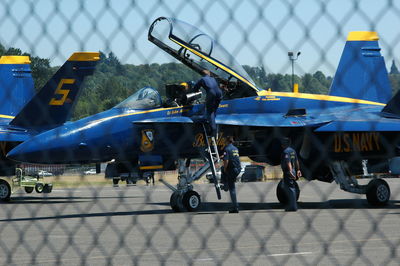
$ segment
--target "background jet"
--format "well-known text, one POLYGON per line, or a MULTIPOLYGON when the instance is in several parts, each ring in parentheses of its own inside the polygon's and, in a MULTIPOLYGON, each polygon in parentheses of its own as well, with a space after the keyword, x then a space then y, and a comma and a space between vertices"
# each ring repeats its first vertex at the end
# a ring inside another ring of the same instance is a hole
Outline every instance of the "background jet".
MULTIPOLYGON (((15 169, 16 163, 6 158, 6 154, 13 148, 22 142, 41 132, 61 125, 69 119, 81 87, 82 83, 86 76, 91 75, 99 58, 99 53, 95 52, 80 52, 73 54, 44 86, 40 89, 38 93, 34 94, 34 89, 30 66, 30 60, 28 56, 4 56, 0 58, 0 141, 0 176, 11 176, 15 174, 15 169)), ((2 200, 9 198, 10 194, 10 185, 4 180, 0 178, 0 191, 5 192, 0 195, 2 200)))

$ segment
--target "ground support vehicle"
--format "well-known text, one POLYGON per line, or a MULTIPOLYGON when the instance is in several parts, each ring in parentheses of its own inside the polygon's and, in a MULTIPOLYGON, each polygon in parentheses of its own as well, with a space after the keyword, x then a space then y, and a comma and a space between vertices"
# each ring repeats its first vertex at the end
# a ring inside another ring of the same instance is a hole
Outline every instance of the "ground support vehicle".
POLYGON ((38 193, 51 193, 53 185, 50 183, 45 183, 43 176, 39 175, 32 176, 24 175, 24 171, 20 168, 16 168, 16 177, 0 177, 0 201, 9 201, 12 193, 13 193, 19 189, 24 189, 26 193, 31 194, 34 190, 38 193))

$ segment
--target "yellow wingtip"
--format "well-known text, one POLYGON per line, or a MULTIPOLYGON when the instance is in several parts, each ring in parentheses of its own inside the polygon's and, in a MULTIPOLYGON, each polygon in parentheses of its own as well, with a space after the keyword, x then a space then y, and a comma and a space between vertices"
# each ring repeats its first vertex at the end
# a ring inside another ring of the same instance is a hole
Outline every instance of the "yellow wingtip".
POLYGON ((98 52, 75 52, 75 53, 71 55, 71 57, 67 60, 70 61, 96 61, 100 60, 100 53, 98 52))
POLYGON ((378 36, 377 32, 367 31, 352 31, 354 32, 350 32, 348 35, 347 41, 375 41, 379 40, 379 36, 378 36))
POLYGON ((0 59, 0 64, 29 64, 31 63, 30 58, 29 56, 14 56, 8 55, 6 56, 1 56, 0 59))

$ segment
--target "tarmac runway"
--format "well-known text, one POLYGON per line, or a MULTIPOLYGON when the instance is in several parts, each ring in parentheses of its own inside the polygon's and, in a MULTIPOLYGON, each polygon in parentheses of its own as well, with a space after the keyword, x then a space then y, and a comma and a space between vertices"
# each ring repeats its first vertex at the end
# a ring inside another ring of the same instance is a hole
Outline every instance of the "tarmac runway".
POLYGON ((75 265, 79 264, 98 265, 112 264, 117 265, 188 265, 247 265, 304 265, 341 265, 345 264, 360 265, 398 265, 400 258, 400 179, 389 179, 392 195, 389 205, 381 208, 371 208, 363 195, 356 195, 341 191, 336 184, 303 181, 299 183, 301 190, 298 213, 286 213, 276 199, 275 192, 277 181, 250 183, 238 183, 238 197, 241 209, 240 214, 227 214, 230 204, 229 194, 224 192, 222 201, 217 200, 213 186, 209 184, 196 184, 194 189, 200 193, 203 204, 200 211, 193 213, 174 213, 169 206, 170 191, 162 185, 150 186, 141 185, 129 187, 122 185, 116 189, 110 186, 88 186, 71 189, 54 188, 52 194, 14 194, 10 203, 1 203, 0 220, 0 265, 75 265))

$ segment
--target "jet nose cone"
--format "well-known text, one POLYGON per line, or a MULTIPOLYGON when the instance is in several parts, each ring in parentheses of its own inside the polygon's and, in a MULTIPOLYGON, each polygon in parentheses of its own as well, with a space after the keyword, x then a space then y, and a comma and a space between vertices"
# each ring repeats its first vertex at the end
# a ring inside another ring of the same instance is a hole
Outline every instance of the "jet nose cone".
POLYGON ((32 152, 31 143, 28 141, 25 142, 20 144, 13 149, 7 154, 7 158, 16 161, 25 162, 30 161, 30 158, 32 158, 32 152))
POLYGON ((55 145, 53 141, 48 141, 45 134, 40 136, 36 136, 20 144, 13 149, 7 154, 7 158, 16 161, 30 163, 55 163, 57 159, 61 156, 58 151, 54 146, 55 145))

